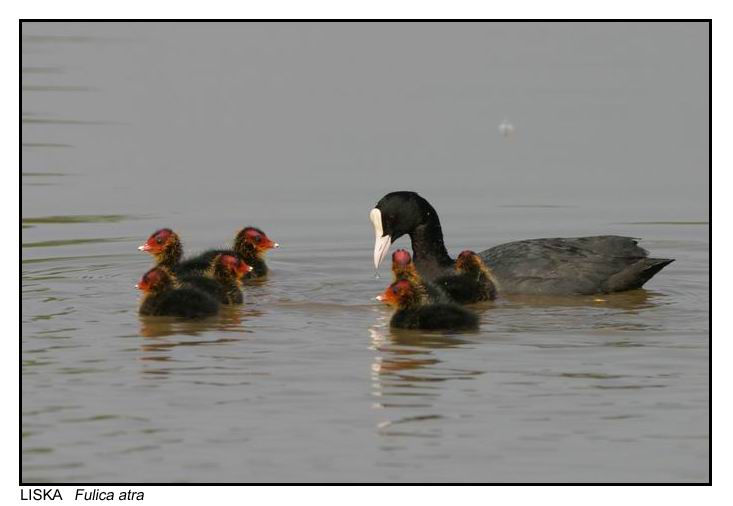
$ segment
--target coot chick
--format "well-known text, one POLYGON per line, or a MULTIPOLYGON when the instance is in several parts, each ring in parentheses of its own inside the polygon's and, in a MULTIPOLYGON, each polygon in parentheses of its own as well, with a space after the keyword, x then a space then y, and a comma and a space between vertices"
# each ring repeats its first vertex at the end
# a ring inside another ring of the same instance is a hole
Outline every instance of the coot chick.
MULTIPOLYGON (((648 252, 639 246, 635 238, 616 236, 592 236, 593 237, 535 239, 512 242, 493 247, 478 254, 495 275, 500 293, 550 294, 561 295, 605 293, 639 288, 674 259, 648 258, 648 252)), ((374 263, 377 268, 388 252, 391 243, 406 234, 411 238, 413 252, 413 260, 422 277, 430 281, 452 272, 455 264, 445 248, 440 222, 436 211, 425 199, 414 192, 401 191, 386 194, 369 214, 375 231, 374 263)))
POLYGON ((475 252, 466 250, 460 253, 455 263, 456 273, 435 279, 435 284, 444 290, 454 302, 466 304, 496 299, 496 286, 494 276, 475 252))
POLYGON ((403 249, 397 249, 392 256, 392 264, 393 282, 404 279, 409 281, 413 284, 420 286, 425 291, 428 303, 451 302, 449 295, 441 288, 435 284, 424 281, 417 271, 409 253, 403 249))
POLYGON ((172 271, 177 267, 183 254, 183 249, 178 235, 169 228, 164 228, 154 232, 147 240, 147 241, 138 247, 138 250, 150 253, 154 258, 157 267, 167 268, 172 271))
POLYGON ((206 317, 216 314, 219 309, 219 304, 213 297, 202 291, 190 286, 182 286, 165 268, 155 267, 144 274, 136 287, 144 292, 139 311, 140 315, 167 316, 175 316, 192 319, 206 317))
POLYGON ((179 275, 178 280, 185 285, 191 286, 207 293, 223 304, 243 304, 243 297, 241 287, 241 278, 253 269, 243 261, 232 255, 225 255, 221 254, 215 256, 206 270, 202 273, 194 271, 179 275))
POLYGON ((188 270, 205 270, 215 256, 219 254, 233 255, 237 257, 253 268, 250 272, 245 275, 245 279, 252 279, 265 277, 268 272, 268 268, 264 260, 265 253, 270 249, 279 247, 279 244, 273 241, 261 230, 257 228, 249 226, 244 228, 236 235, 234 243, 233 249, 229 250, 209 250, 189 260, 182 262, 178 268, 188 270))
POLYGON ((377 299, 385 302, 398 308, 390 320, 390 326, 397 328, 433 330, 474 330, 478 328, 479 320, 477 315, 455 304, 447 303, 428 304, 426 292, 419 285, 404 279, 391 284, 377 299))

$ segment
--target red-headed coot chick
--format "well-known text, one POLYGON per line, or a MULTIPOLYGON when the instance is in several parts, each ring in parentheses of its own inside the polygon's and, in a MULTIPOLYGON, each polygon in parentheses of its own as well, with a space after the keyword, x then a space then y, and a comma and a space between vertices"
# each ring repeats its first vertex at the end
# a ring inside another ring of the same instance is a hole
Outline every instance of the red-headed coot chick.
POLYGON ((405 279, 422 288, 425 292, 429 303, 450 302, 451 300, 444 290, 432 283, 424 281, 417 271, 411 258, 410 253, 403 249, 397 249, 392 256, 392 264, 393 282, 405 279))
POLYGON ((241 304, 243 300, 241 280, 253 268, 233 255, 225 255, 221 254, 215 256, 208 267, 203 273, 193 272, 179 275, 178 280, 185 285, 191 286, 207 293, 223 304, 241 304))
POLYGON ((213 297, 198 289, 188 286, 181 286, 177 280, 164 268, 155 267, 144 274, 136 287, 144 292, 139 311, 140 315, 167 316, 175 316, 192 319, 205 317, 214 315, 218 312, 220 305, 213 297))
MULTIPOLYGON (((500 293, 547 294, 563 295, 605 293, 639 288, 674 259, 649 258, 647 251, 637 245, 637 238, 607 235, 575 238, 547 238, 516 241, 496 246, 478 253, 497 279, 500 293)), ((453 272, 455 262, 447 253, 437 212, 429 202, 415 192, 399 191, 386 194, 369 213, 375 234, 374 261, 376 269, 386 256, 392 243, 404 235, 409 235, 412 244, 413 260, 422 277, 429 281, 453 272)))
POLYGON ((475 252, 466 250, 459 254, 455 264, 455 274, 440 277, 435 280, 436 285, 443 289, 453 301, 462 304, 467 304, 496 299, 496 286, 494 276, 475 252))
POLYGON ((147 252, 153 256, 157 267, 161 267, 166 268, 172 271, 178 266, 183 254, 183 250, 181 242, 177 234, 167 227, 154 232, 138 249, 147 252))
POLYGON ((274 242, 260 229, 253 227, 245 227, 236 235, 234 243, 233 249, 229 250, 213 250, 207 251, 196 257, 181 263, 178 269, 192 269, 205 270, 215 256, 219 254, 234 255, 252 267, 252 271, 245 275, 245 279, 253 279, 265 277, 268 273, 268 269, 264 259, 265 253, 270 249, 279 247, 278 243, 274 242))
POLYGON ((427 304, 427 295, 422 287, 406 279, 392 283, 378 299, 398 308, 390 320, 390 326, 397 328, 433 330, 474 330, 478 328, 479 320, 477 315, 457 305, 448 303, 427 304))

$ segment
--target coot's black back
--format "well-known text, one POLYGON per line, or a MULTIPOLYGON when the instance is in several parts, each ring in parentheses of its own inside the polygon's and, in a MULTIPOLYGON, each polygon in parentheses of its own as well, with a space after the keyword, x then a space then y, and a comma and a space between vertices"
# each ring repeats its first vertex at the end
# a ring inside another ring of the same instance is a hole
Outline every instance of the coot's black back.
POLYGON ((639 288, 655 274, 674 260, 648 258, 648 252, 639 246, 634 238, 618 236, 594 236, 590 237, 533 239, 512 242, 493 247, 479 254, 498 280, 500 293, 553 294, 584 294, 605 293, 639 288))

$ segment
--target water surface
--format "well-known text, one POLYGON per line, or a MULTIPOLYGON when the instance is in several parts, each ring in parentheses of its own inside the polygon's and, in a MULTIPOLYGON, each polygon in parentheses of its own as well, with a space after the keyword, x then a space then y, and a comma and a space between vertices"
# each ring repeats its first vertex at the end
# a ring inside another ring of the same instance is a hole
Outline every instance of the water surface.
POLYGON ((22 309, 22 474, 25 482, 418 481, 707 481, 709 477, 709 290, 707 26, 690 24, 388 24, 23 24, 22 309), (416 189, 438 208, 451 254, 530 237, 617 234, 636 236, 656 256, 677 259, 641 290, 591 297, 559 298, 515 297, 480 305, 481 331, 464 334, 389 330, 390 311, 371 300, 389 281, 386 269, 374 279, 369 210, 385 192, 416 189), (197 323, 138 317, 135 283, 152 262, 135 248, 156 228, 171 226, 181 235, 188 253, 227 243, 240 227, 257 224, 283 246, 270 254, 271 278, 247 287, 245 305, 197 323), (496 127, 506 118, 517 127, 513 137, 501 137, 496 127))

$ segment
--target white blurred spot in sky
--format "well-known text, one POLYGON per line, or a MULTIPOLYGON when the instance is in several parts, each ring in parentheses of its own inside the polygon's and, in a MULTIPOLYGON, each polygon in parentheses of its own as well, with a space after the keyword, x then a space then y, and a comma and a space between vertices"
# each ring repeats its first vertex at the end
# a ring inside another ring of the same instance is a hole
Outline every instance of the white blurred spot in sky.
POLYGON ((514 125, 510 123, 507 119, 504 119, 498 127, 501 136, 506 137, 512 136, 515 131, 514 125))

